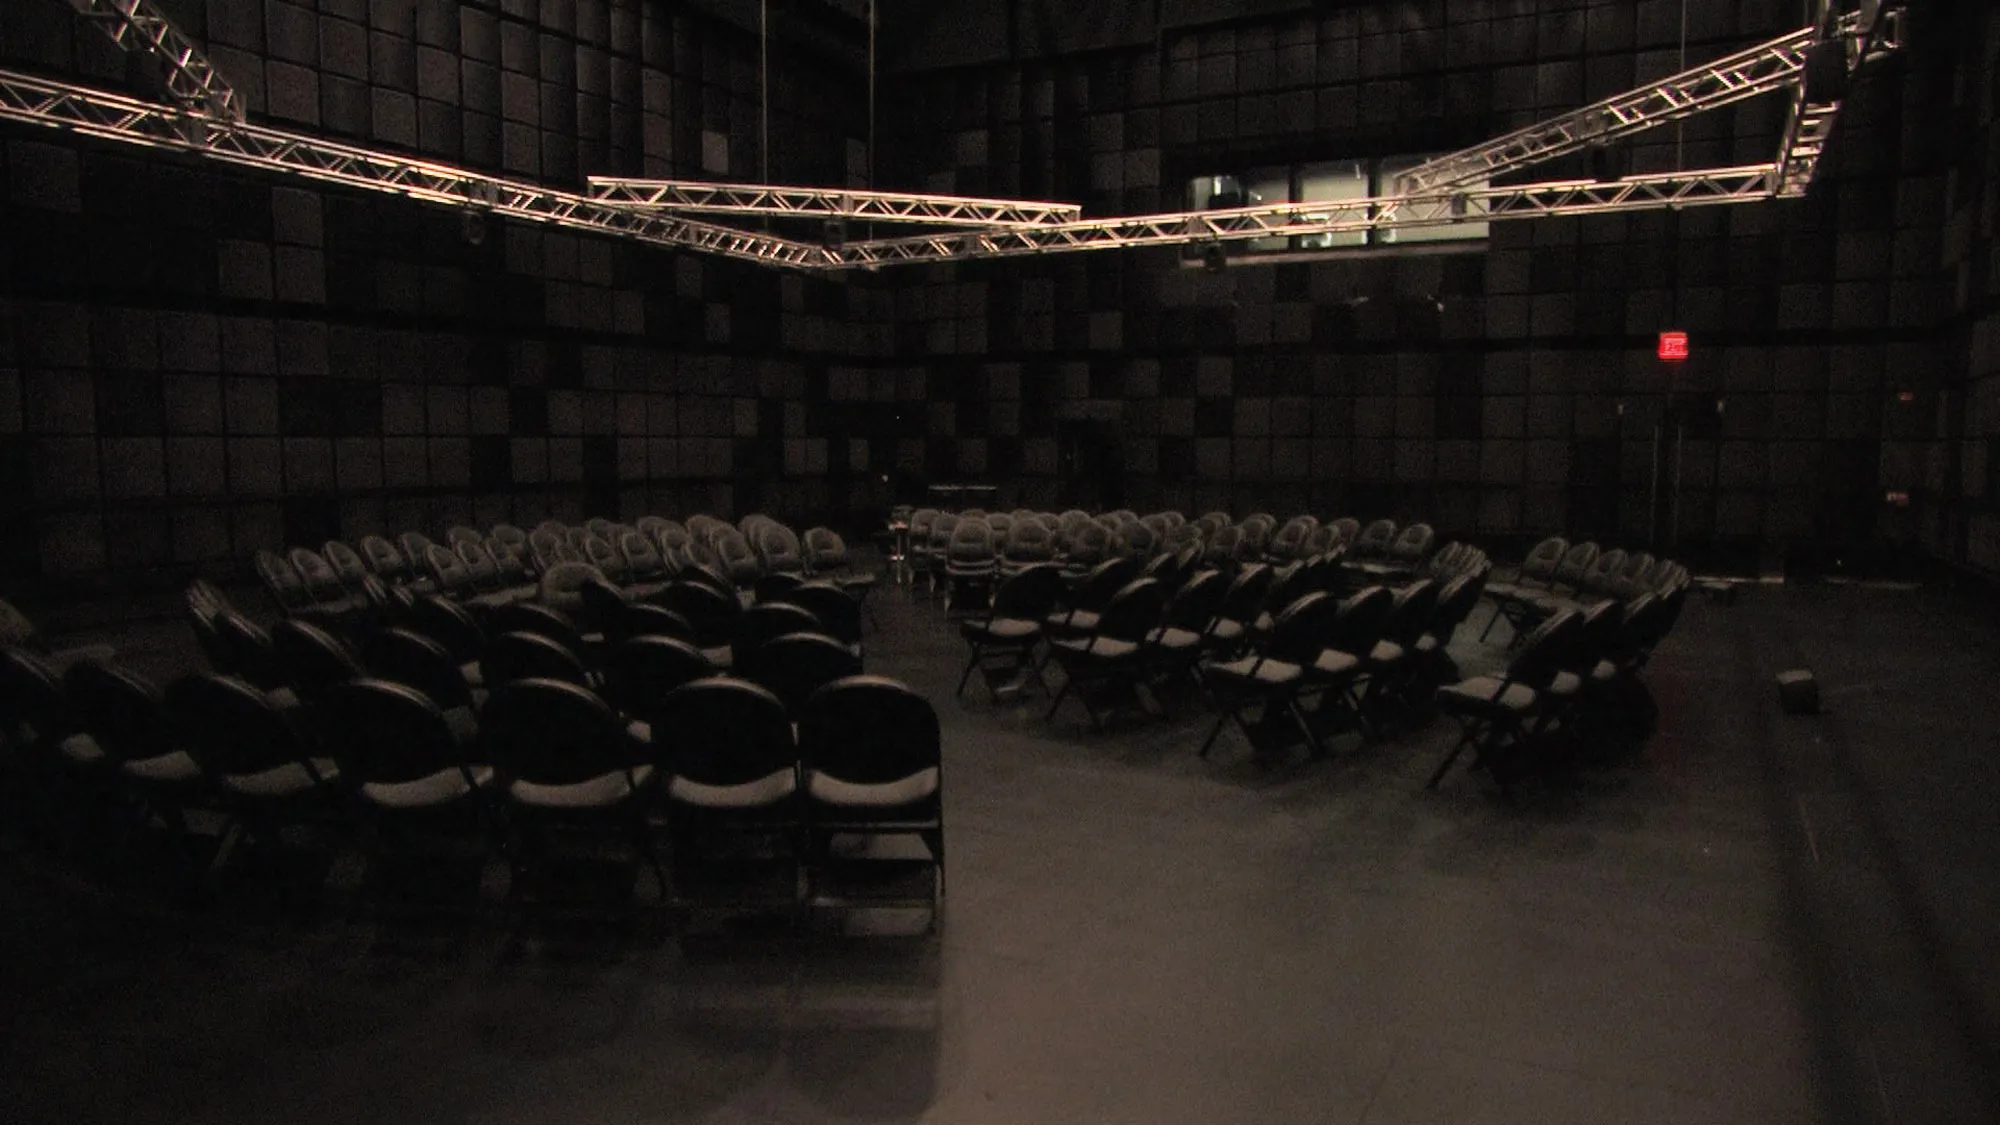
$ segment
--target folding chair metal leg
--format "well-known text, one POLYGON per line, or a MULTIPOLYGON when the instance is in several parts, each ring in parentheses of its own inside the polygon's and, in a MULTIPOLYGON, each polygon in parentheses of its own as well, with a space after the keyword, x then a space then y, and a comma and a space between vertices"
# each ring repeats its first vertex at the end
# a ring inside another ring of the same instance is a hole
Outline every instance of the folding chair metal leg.
POLYGON ((1069 695, 1075 683, 1074 678, 1066 678, 1062 688, 1054 696, 1044 718, 1046 722, 1052 720, 1064 699, 1069 695))
POLYGON ((1477 723, 1468 723, 1462 729, 1460 737, 1444 759, 1426 782, 1425 788, 1434 791, 1461 755, 1478 737, 1477 723))
POLYGON ((974 670, 979 666, 982 653, 981 647, 974 642, 971 646, 971 652, 956 688, 955 695, 961 697, 974 670))

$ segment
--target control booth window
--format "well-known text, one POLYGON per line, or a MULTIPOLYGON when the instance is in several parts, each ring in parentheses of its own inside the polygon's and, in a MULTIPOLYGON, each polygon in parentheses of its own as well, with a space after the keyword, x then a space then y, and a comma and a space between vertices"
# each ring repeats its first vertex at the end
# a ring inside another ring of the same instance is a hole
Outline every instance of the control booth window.
MULTIPOLYGON (((1354 203, 1394 195, 1397 175, 1432 158, 1426 154, 1254 168, 1233 173, 1200 176, 1189 182, 1189 205, 1192 210, 1213 210, 1290 203, 1354 203)), ((1475 220, 1429 225, 1387 226, 1367 229, 1266 237, 1222 244, 1230 258, 1306 252, 1356 250, 1423 244, 1483 243, 1488 237, 1489 223, 1475 220)), ((1202 258, 1203 247, 1190 247, 1187 257, 1202 258)), ((1484 181, 1464 186, 1476 189, 1486 186, 1484 181)))

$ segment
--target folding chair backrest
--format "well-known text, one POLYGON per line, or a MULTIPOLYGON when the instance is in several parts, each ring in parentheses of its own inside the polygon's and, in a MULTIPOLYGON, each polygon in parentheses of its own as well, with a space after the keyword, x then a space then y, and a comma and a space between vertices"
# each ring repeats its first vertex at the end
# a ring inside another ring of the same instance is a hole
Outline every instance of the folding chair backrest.
POLYGON ((480 667, 484 681, 490 690, 518 680, 543 679, 558 680, 582 686, 588 685, 587 673, 578 655, 557 641, 539 634, 526 632, 508 632, 490 639, 480 658, 480 667))
POLYGON ((1339 604, 1337 616, 1326 646, 1355 655, 1366 655, 1383 636, 1394 611, 1394 594, 1383 586, 1370 586, 1357 591, 1339 604))
POLYGON ((640 531, 633 530, 621 533, 616 545, 626 561, 628 572, 635 580, 643 581, 656 580, 666 573, 666 564, 654 541, 640 531))
POLYGON ((739 666, 758 648, 776 638, 791 633, 819 633, 823 628, 818 619, 802 607, 784 602, 759 603, 742 612, 730 642, 734 661, 739 666))
POLYGON ((1199 526, 1205 539, 1211 538, 1224 527, 1233 526, 1233 521, 1228 513, 1217 510, 1205 513, 1192 522, 1199 526))
POLYGON ((552 640, 574 653, 581 653, 583 646, 577 627, 568 615, 553 607, 531 602, 516 602, 493 610, 486 618, 485 628, 495 636, 516 632, 532 633, 552 640))
POLYGON ((448 593, 459 593, 467 591, 472 583, 472 576, 456 552, 442 544, 431 544, 425 548, 424 558, 440 591, 448 593))
POLYGON ((454 547, 463 542, 483 543, 483 536, 473 528, 462 525, 457 525, 448 529, 445 539, 446 543, 454 547))
POLYGON ((1253 562, 1237 572, 1224 596, 1219 616, 1227 619, 1247 623, 1256 619, 1277 576, 1276 571, 1267 564, 1253 562))
POLYGON ((827 683, 862 673, 862 661, 849 648, 831 636, 810 632, 796 632, 775 637, 748 653, 734 671, 736 675, 769 689, 795 714, 812 694, 827 683))
POLYGON ((1135 521, 1123 524, 1115 538, 1123 543, 1123 549, 1132 556, 1143 560, 1151 557, 1158 546, 1158 539, 1153 530, 1144 524, 1135 521))
POLYGON ((1351 546, 1358 537, 1361 529, 1360 521, 1353 517, 1342 517, 1329 522, 1335 530, 1336 538, 1336 545, 1351 546))
POLYGON ((1217 570, 1202 570, 1189 575, 1172 596, 1164 616, 1164 624, 1199 633, 1206 633, 1217 617, 1229 588, 1228 580, 1217 570))
POLYGON ((0 651, 0 735, 10 739, 24 737, 30 740, 46 740, 59 738, 73 731, 71 712, 57 674, 42 657, 20 646, 10 646, 0 651))
POLYGON ((1119 590, 1101 612, 1096 631, 1097 636, 1136 642, 1141 640, 1161 623, 1166 603, 1166 594, 1156 579, 1137 578, 1119 590))
POLYGON ((504 779, 544 785, 577 785, 639 765, 637 749, 625 735, 624 724, 598 696, 577 684, 554 679, 532 678, 499 685, 481 713, 480 742, 482 755, 504 779))
POLYGON ((1098 566, 1109 560, 1105 558, 1110 548, 1112 533, 1099 524, 1091 522, 1079 526, 1065 541, 1064 552, 1071 566, 1098 566))
POLYGON ((460 539, 455 545, 455 551, 473 586, 483 589, 497 589, 501 586, 500 566, 482 541, 474 539, 460 539))
POLYGON ((698 581, 683 577, 662 590, 658 600, 669 608, 681 614, 695 630, 698 647, 714 648, 729 644, 736 633, 737 621, 745 610, 733 594, 722 593, 712 582, 698 581))
POLYGON ((1429 524, 1417 523, 1404 528, 1388 547, 1387 554, 1392 559, 1407 563, 1415 563, 1427 553, 1435 537, 1435 532, 1429 524))
POLYGON ((1242 530, 1234 524, 1227 524, 1210 533, 1205 544, 1203 562, 1209 565, 1219 565, 1228 563, 1238 558, 1241 551, 1242 530))
POLYGON ((369 571, 361 556, 353 548, 338 540, 328 540, 322 547, 323 556, 332 567, 342 584, 352 589, 359 589, 363 580, 369 576, 369 571))
POLYGON ((397 542, 402 553, 408 560, 413 568, 422 566, 428 550, 433 542, 421 532, 407 531, 398 536, 397 542))
POLYGON ((253 565, 266 589, 280 608, 287 612, 308 607, 313 600, 296 568, 275 552, 260 550, 253 555, 253 565))
POLYGON ((1552 575, 1550 583, 1552 588, 1559 587, 1575 590, 1579 589, 1583 580, 1600 553, 1600 548, 1595 542, 1585 541, 1571 546, 1552 575))
POLYGON ((796 766, 798 755, 785 703, 766 688, 733 677, 716 677, 691 682, 667 694, 656 714, 655 727, 669 733, 662 742, 664 767, 674 776, 710 786, 731 786, 749 783, 796 766))
POLYGON ((768 520, 759 526, 754 542, 766 571, 797 572, 805 568, 805 559, 799 538, 792 529, 775 521, 768 520))
POLYGON ((699 649, 685 641, 658 634, 631 637, 613 646, 607 655, 604 666, 604 697, 624 713, 651 722, 667 695, 687 683, 713 676, 716 670, 699 649))
POLYGON ((87 659, 70 667, 63 678, 64 695, 78 724, 89 733, 102 751, 114 761, 143 760, 170 752, 174 747, 164 719, 162 694, 153 684, 129 670, 87 659))
POLYGON ((1092 611, 1102 611, 1118 593, 1139 576, 1141 568, 1137 561, 1129 558, 1114 558, 1098 563, 1075 589, 1069 601, 1075 608, 1092 611))
POLYGON ((1509 663, 1504 677, 1507 682, 1524 684, 1538 690, 1547 686, 1553 677, 1565 669, 1582 623, 1582 615, 1574 609, 1563 609, 1543 621, 1525 637, 1520 648, 1509 663))
POLYGON ((1440 594, 1439 585, 1430 579, 1420 579, 1395 592, 1392 598, 1392 609, 1383 627, 1387 639, 1405 644, 1412 643, 1425 632, 1433 617, 1440 594))
POLYGON ((327 694, 327 711, 340 719, 322 726, 322 739, 340 767, 342 781, 351 785, 405 783, 429 778, 445 770, 467 768, 468 757, 435 701, 415 687, 384 679, 361 678, 336 686, 327 694))
POLYGON ((1296 598, 1275 615, 1270 631, 1259 650, 1261 658, 1297 664, 1311 664, 1329 644, 1329 638, 1340 610, 1339 602, 1323 592, 1313 591, 1296 598))
POLYGON ((308 745, 287 714, 281 711, 257 688, 238 678, 201 674, 179 680, 166 690, 165 710, 177 744, 191 755, 206 773, 220 777, 250 776, 287 765, 309 762, 308 745))
POLYGON ((806 702, 799 716, 799 755, 805 768, 851 784, 868 785, 898 781, 941 767, 941 730, 936 712, 929 702, 906 685, 886 677, 857 675, 829 683, 806 702))
POLYGON ((1053 611, 1063 591, 1061 569, 1052 564, 1041 564, 1028 567, 1001 582, 996 590, 992 605, 992 617, 1002 619, 1040 621, 1053 611))
POLYGON ((861 642, 862 622, 860 603, 851 595, 832 582, 814 581, 801 584, 786 594, 783 600, 806 610, 818 620, 821 631, 847 646, 861 642))
POLYGON ((584 604, 583 587, 594 582, 605 581, 605 575, 595 567, 587 563, 574 561, 563 561, 544 570, 539 583, 539 598, 543 604, 570 612, 577 612, 584 604))
POLYGON ((338 639, 317 625, 293 617, 276 623, 271 632, 272 648, 287 681, 305 698, 317 698, 336 685, 362 675, 362 669, 359 663, 338 639))
POLYGON ((449 709, 471 705, 471 694, 457 660, 438 642, 411 629, 392 628, 374 633, 363 645, 361 656, 363 665, 372 677, 405 685, 421 692, 440 708, 449 709))
POLYGON ((411 628, 441 645, 461 664, 476 659, 485 643, 485 633, 464 608, 435 593, 418 598, 412 607, 410 622, 411 628))
POLYGON ((1551 580, 1569 548, 1568 541, 1560 536, 1551 536, 1538 543, 1524 559, 1519 569, 1520 578, 1524 581, 1532 580, 1546 583, 1551 580))
POLYGON ((366 535, 360 540, 359 547, 366 561, 375 574, 389 581, 396 581, 408 576, 410 563, 400 550, 385 537, 378 535, 366 535))
POLYGON ((1394 520, 1384 518, 1375 520, 1363 528, 1351 547, 1352 553, 1359 557, 1370 558, 1384 555, 1393 542, 1397 532, 1397 525, 1394 520))
POLYGON ((803 542, 806 567, 813 572, 837 571, 847 566, 848 558, 845 542, 832 529, 822 526, 807 529, 803 542))
POLYGON ((961 565, 987 563, 994 558, 994 552, 992 531, 984 519, 961 519, 954 529, 947 547, 947 557, 950 562, 961 565))

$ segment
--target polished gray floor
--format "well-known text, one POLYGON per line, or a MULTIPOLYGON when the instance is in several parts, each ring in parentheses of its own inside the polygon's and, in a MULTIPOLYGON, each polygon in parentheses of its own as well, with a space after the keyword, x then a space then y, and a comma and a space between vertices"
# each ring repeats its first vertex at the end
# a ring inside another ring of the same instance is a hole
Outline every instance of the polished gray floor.
MULTIPOLYGON (((1435 794, 1420 788, 1449 736, 1445 725, 1319 763, 1260 768, 1234 740, 1198 761, 1201 718, 1090 734, 1075 708, 1044 724, 1039 708, 951 698, 961 649, 933 608, 884 595, 870 668, 908 679, 937 701, 946 727, 951 904, 941 940, 744 935, 683 946, 647 924, 583 939, 584 953, 516 943, 486 924, 437 949, 395 947, 336 909, 311 922, 269 916, 230 901, 193 911, 139 879, 86 871, 18 846, 4 861, 0 1119, 9 1122, 1173 1122, 1262 1123, 1996 1121, 2000 852, 2000 640, 1964 606, 1917 592, 1762 588, 1727 606, 1696 600, 1650 670, 1664 720, 1642 759, 1504 805, 1481 778, 1457 773, 1435 794), (1812 719, 1779 715, 1771 674, 1804 662, 1820 672, 1829 713, 1812 719)), ((193 659, 178 625, 124 631, 133 663, 163 676, 193 659)))

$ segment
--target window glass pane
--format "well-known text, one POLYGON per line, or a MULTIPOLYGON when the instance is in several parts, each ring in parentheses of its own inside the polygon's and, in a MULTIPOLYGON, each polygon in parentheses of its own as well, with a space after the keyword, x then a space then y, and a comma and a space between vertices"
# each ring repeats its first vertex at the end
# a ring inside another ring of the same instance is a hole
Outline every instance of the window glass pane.
POLYGON ((1231 208, 1244 206, 1242 187, 1237 177, 1225 175, 1195 177, 1189 184, 1189 207, 1193 210, 1231 208))
MULTIPOLYGON (((1247 192, 1243 206, 1259 206, 1292 202, 1292 184, 1291 167, 1255 168, 1241 177, 1247 192)), ((1250 251, 1257 252, 1281 251, 1288 248, 1290 240, 1285 235, 1270 238, 1254 239, 1245 244, 1250 251)))
MULTIPOLYGON (((1485 222, 1462 222, 1449 224, 1380 229, 1376 233, 1376 243, 1386 245, 1486 239, 1490 225, 1485 222)), ((1378 197, 1395 192, 1394 180, 1397 175, 1428 160, 1429 156, 1387 158, 1379 162, 1375 193, 1378 197)), ((1464 185, 1469 188, 1485 188, 1485 180, 1464 185)))
MULTIPOLYGON (((1300 202, 1365 200, 1371 194, 1367 163, 1354 161, 1304 165, 1301 170, 1300 202)), ((1365 245, 1367 237, 1366 231, 1358 231, 1307 235, 1300 238, 1300 248, 1317 249, 1365 245)))

